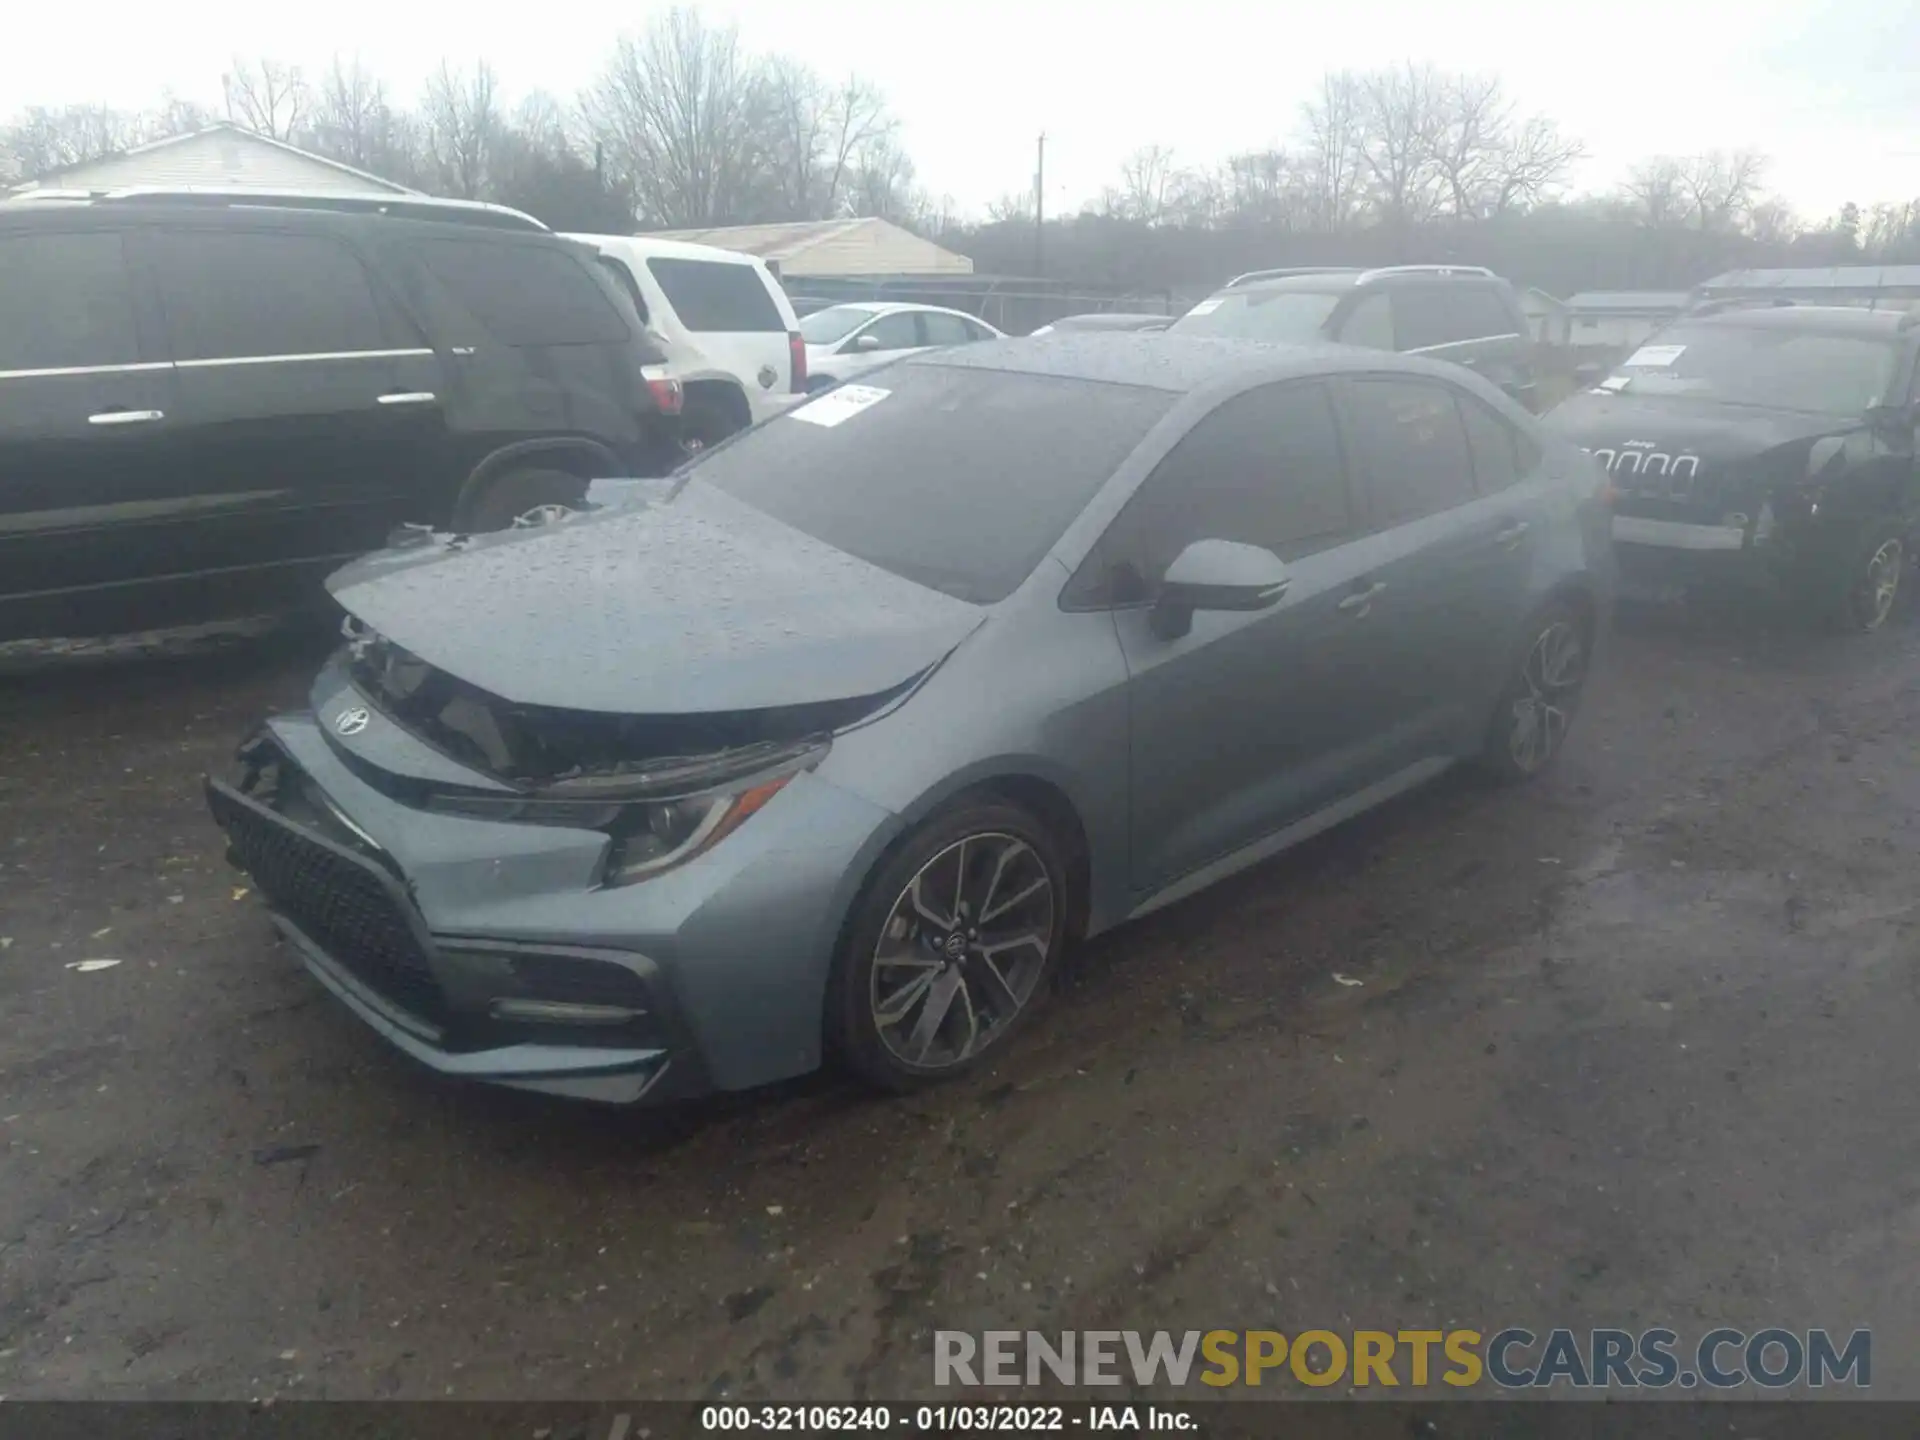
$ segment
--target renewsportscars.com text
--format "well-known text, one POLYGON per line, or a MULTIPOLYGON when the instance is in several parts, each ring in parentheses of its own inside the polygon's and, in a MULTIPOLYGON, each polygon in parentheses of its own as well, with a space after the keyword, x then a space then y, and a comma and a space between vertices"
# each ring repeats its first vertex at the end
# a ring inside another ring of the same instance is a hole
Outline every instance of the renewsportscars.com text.
POLYGON ((1208 1386, 1217 1388, 1296 1384, 1309 1387, 1396 1388, 1496 1386, 1505 1389, 1711 1389, 1849 1386, 1864 1390, 1871 1385, 1871 1331, 1854 1329, 1841 1340, 1825 1329, 1711 1329, 1689 1344, 1674 1329, 1553 1329, 1540 1334, 1514 1326, 1487 1335, 1475 1330, 1232 1331, 934 1332, 934 1383, 938 1386, 1208 1386))

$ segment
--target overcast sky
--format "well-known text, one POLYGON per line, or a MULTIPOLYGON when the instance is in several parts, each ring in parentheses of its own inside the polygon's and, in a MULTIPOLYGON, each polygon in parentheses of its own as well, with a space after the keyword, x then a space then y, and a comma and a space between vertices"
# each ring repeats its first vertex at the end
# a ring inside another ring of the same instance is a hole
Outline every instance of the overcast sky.
MULTIPOLYGON (((1471 6, 1413 0, 1278 5, 1201 0, 1131 5, 1072 0, 824 0, 716 0, 702 7, 712 21, 736 23, 750 47, 796 55, 830 76, 856 70, 885 88, 926 187, 969 212, 1032 183, 1035 136, 1046 131, 1049 211, 1071 210, 1098 193, 1137 146, 1170 145, 1181 164, 1284 141, 1316 76, 1331 68, 1370 68, 1410 60, 1499 73, 1520 105, 1550 114, 1589 147, 1577 181, 1607 187, 1642 155, 1750 146, 1774 157, 1768 183, 1811 219, 1840 206, 1920 195, 1920 0, 1748 0, 1738 5, 1681 0, 1622 0, 1555 6, 1548 0, 1480 0, 1471 6)), ((567 97, 592 78, 615 35, 665 8, 627 0, 574 0, 552 5, 409 6, 388 0, 190 0, 184 5, 108 0, 82 5, 20 0, 0 56, 0 110, 88 101, 139 109, 165 90, 213 102, 230 55, 266 55, 319 68, 335 51, 352 51, 408 98, 439 59, 489 59, 515 95, 537 87, 567 97)))

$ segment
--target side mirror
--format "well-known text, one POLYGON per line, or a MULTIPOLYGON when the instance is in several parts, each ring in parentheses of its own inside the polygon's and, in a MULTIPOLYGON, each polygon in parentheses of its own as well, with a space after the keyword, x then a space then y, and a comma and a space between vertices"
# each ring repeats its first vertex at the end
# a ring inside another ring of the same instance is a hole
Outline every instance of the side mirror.
POLYGON ((851 348, 858 353, 878 352, 882 347, 880 337, 868 333, 856 337, 851 348))
POLYGON ((1189 544, 1167 568, 1152 614, 1153 631, 1163 639, 1176 639, 1190 632, 1193 614, 1201 610, 1247 612, 1265 609, 1278 601, 1291 583, 1285 564, 1263 547, 1215 539, 1203 539, 1189 544))

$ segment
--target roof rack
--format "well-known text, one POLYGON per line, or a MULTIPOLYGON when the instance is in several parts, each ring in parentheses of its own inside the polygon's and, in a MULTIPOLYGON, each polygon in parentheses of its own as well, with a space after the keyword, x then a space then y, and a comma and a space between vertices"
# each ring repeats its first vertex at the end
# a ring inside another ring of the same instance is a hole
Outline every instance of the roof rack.
POLYGON ((1492 270, 1484 266, 1455 264, 1404 264, 1368 269, 1361 274, 1357 283, 1364 283, 1383 276, 1406 274, 1458 275, 1469 275, 1491 279, 1498 278, 1492 270))
POLYGON ((95 190, 55 189, 24 192, 9 203, 59 202, 105 204, 154 202, 212 207, 318 210, 352 214, 382 214, 396 217, 545 232, 550 228, 533 216, 511 208, 490 203, 414 195, 397 195, 142 186, 95 190))
POLYGON ((1225 288, 1230 289, 1249 282, 1303 275, 1343 273, 1359 273, 1358 267, 1333 266, 1301 266, 1264 269, 1244 273, 1235 277, 1228 282, 1225 288))
POLYGON ((1729 310, 1744 308, 1783 308, 1796 306, 1797 302, 1788 297, 1734 296, 1709 297, 1688 308, 1684 313, 1689 316, 1708 316, 1729 310))

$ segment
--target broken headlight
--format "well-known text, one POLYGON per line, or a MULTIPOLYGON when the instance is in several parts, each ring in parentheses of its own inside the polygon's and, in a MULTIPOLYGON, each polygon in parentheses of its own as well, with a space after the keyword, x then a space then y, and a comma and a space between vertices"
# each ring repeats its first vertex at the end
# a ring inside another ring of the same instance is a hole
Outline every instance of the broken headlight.
POLYGON ((684 863, 713 847, 776 795, 801 770, 797 769, 749 784, 697 796, 626 806, 607 859, 601 883, 609 887, 637 883, 684 863))

